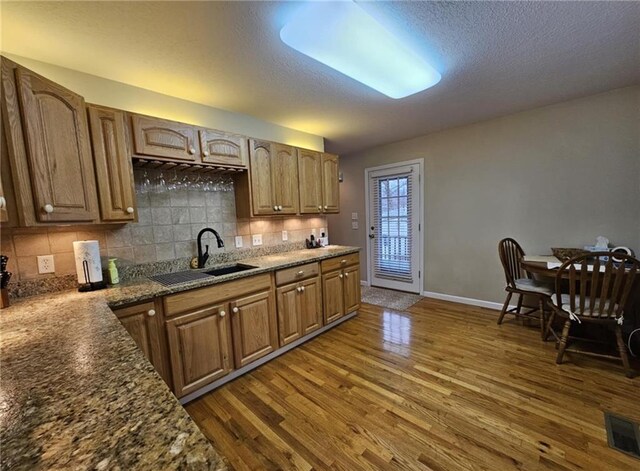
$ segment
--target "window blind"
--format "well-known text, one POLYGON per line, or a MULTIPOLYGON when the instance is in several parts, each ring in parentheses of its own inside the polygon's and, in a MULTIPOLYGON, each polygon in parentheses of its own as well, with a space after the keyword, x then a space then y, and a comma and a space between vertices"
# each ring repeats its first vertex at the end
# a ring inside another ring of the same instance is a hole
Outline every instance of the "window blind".
POLYGON ((373 268, 376 277, 412 283, 413 282, 412 257, 413 238, 412 223, 412 212, 413 178, 411 178, 411 168, 409 171, 391 176, 387 175, 373 178, 373 223, 374 227, 373 250, 373 268))

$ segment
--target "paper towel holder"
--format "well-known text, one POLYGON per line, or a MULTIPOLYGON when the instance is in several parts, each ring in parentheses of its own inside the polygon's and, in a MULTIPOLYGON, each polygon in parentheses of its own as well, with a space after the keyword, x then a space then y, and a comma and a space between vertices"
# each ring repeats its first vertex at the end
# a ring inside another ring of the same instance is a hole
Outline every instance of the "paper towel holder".
POLYGON ((88 266, 88 262, 84 259, 82 263, 83 268, 84 276, 87 281, 86 283, 81 283, 79 279, 79 286, 78 291, 81 292, 95 291, 96 290, 104 289, 108 286, 104 280, 93 282, 91 281, 90 272, 88 266))
POLYGON ((87 241, 73 241, 74 254, 76 265, 76 272, 79 286, 77 291, 82 292, 93 291, 103 289, 107 287, 107 283, 103 280, 100 256, 99 242, 94 240, 87 241))

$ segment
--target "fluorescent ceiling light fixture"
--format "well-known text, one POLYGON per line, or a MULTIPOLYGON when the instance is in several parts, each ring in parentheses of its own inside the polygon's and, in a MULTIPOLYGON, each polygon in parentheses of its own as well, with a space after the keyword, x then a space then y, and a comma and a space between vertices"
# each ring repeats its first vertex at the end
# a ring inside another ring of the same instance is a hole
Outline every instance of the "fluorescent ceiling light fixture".
POLYGON ((441 74, 419 56, 410 50, 358 5, 352 1, 330 2, 319 1, 309 3, 300 8, 280 32, 281 40, 290 47, 378 91, 392 98, 402 98, 432 87, 440 81, 441 74))

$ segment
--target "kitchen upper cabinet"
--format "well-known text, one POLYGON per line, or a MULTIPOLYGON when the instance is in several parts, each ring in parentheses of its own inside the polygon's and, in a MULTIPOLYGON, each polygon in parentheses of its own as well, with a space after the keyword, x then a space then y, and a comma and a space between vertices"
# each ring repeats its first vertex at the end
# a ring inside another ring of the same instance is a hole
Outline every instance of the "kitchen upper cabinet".
POLYGON ((11 168, 18 215, 21 225, 28 226, 46 223, 95 222, 98 218, 98 206, 94 172, 84 100, 81 96, 2 57, 2 85, 3 89, 2 110, 11 168))
MULTIPOLYGON (((252 213, 255 215, 268 215, 277 213, 276 197, 273 186, 273 175, 275 164, 272 151, 272 144, 266 141, 250 140, 250 168, 252 213)), ((247 195, 235 195, 240 198, 247 195)))
POLYGON ((153 365, 157 371, 167 384, 171 384, 171 377, 167 359, 167 351, 166 342, 164 334, 163 317, 161 307, 153 302, 147 302, 113 310, 116 316, 133 339, 145 356, 153 365))
POLYGON ((339 213, 340 208, 339 201, 339 158, 337 155, 324 153, 321 155, 322 175, 322 210, 326 213, 339 213))
POLYGON ((274 164, 272 168, 273 190, 278 214, 297 214, 299 205, 298 186, 298 174, 297 151, 294 147, 281 144, 273 144, 273 154, 274 164))
POLYGON ((300 214, 318 214, 322 212, 323 205, 322 202, 322 189, 323 185, 322 178, 322 174, 321 153, 304 149, 298 149, 298 156, 299 191, 300 209, 300 214))
POLYGON ((181 397, 205 386, 230 372, 233 368, 232 363, 231 331, 227 303, 220 303, 190 312, 171 319, 166 322, 167 335, 173 376, 174 391, 177 397, 181 397))
POLYGON ((125 113, 118 110, 90 105, 88 110, 91 138, 92 143, 101 217, 102 222, 133 222, 137 221, 136 208, 136 202, 131 157, 127 147, 125 113))
POLYGON ((206 129, 199 129, 201 156, 202 163, 230 166, 241 168, 246 167, 248 162, 248 141, 246 137, 221 131, 206 129))
POLYGON ((197 162, 201 153, 198 132, 198 128, 187 124, 156 118, 139 115, 132 115, 131 117, 134 151, 136 155, 157 157, 170 160, 189 162, 197 162))
POLYGON ((273 290, 269 290, 242 297, 230 302, 232 321, 233 340, 236 368, 240 368, 278 349, 278 331, 276 322, 276 310, 273 290))

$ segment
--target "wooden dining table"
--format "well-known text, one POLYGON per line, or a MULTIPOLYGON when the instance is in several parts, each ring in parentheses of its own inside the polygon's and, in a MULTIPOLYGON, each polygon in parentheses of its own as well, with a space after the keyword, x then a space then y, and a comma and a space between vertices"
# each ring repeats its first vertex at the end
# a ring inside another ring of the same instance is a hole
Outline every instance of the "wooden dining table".
MULTIPOLYGON (((634 330, 640 328, 640 276, 636 276, 631 292, 628 297, 624 309, 624 317, 623 330, 627 335, 634 330)), ((524 260, 519 263, 524 270, 542 279, 549 280, 555 280, 560 268, 549 268, 546 262, 524 260)), ((568 278, 569 273, 566 269, 562 275, 563 278, 568 278)))

